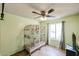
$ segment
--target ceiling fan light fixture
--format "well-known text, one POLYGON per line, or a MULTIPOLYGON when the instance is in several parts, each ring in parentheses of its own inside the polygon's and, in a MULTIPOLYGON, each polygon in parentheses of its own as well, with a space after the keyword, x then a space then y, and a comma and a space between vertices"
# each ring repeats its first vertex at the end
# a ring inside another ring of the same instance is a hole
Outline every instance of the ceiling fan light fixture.
POLYGON ((46 17, 40 17, 41 20, 44 21, 46 20, 46 17))

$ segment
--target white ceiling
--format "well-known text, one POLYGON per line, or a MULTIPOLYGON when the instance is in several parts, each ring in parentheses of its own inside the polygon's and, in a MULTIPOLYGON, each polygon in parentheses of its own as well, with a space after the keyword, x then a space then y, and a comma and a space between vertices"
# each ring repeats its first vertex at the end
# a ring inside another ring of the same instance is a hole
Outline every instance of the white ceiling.
MULTIPOLYGON (((77 3, 6 3, 5 6, 5 12, 11 13, 17 15, 25 17, 32 19, 33 19, 39 15, 37 15, 32 13, 32 11, 35 11, 40 12, 42 10, 46 10, 47 11, 52 8, 56 10, 50 14, 56 16, 52 18, 47 18, 49 19, 53 19, 58 18, 69 15, 77 13, 79 13, 79 4, 77 3)), ((1 3, 0 5, 0 11, 1 9, 1 3)))

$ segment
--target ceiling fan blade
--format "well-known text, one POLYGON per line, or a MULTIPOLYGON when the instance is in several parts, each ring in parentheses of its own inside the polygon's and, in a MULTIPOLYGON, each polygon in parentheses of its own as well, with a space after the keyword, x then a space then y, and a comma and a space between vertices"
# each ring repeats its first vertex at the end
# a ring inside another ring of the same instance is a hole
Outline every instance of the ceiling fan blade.
POLYGON ((33 19, 41 18, 40 17, 42 16, 38 16, 33 19))
POLYGON ((46 17, 56 17, 51 15, 50 15, 46 15, 46 17))
POLYGON ((54 11, 54 9, 50 9, 48 12, 48 14, 54 11))
POLYGON ((41 15, 41 14, 34 11, 31 12, 39 15, 41 15))

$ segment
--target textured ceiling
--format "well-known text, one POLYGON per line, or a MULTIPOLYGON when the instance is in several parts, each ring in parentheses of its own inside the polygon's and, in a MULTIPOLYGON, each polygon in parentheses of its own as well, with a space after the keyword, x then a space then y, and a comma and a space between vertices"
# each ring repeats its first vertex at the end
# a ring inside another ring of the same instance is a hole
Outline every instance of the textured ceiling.
MULTIPOLYGON (((56 10, 50 14, 55 16, 56 17, 48 18, 49 19, 53 19, 58 18, 69 15, 77 13, 79 13, 79 4, 77 3, 6 3, 5 6, 5 12, 11 13, 17 15, 25 17, 32 19, 33 19, 39 15, 37 15, 32 13, 32 11, 34 11, 41 12, 39 11, 43 10, 47 11, 52 8, 56 10)), ((0 11, 1 9, 1 3, 0 5, 0 11)))

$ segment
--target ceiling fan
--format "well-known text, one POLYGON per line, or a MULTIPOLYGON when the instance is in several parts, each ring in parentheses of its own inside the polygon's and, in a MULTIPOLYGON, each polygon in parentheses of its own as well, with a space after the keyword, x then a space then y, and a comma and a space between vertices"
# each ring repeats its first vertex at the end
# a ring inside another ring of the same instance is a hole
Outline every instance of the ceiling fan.
POLYGON ((0 20, 4 20, 4 3, 2 3, 2 9, 1 16, 0 20))
POLYGON ((47 10, 49 11, 47 12, 43 10, 44 11, 40 11, 40 13, 36 12, 37 11, 33 11, 31 12, 40 16, 36 17, 37 18, 43 17, 41 18, 50 17, 55 17, 51 15, 48 15, 53 12, 54 12, 54 9, 49 9, 51 10, 47 10))

